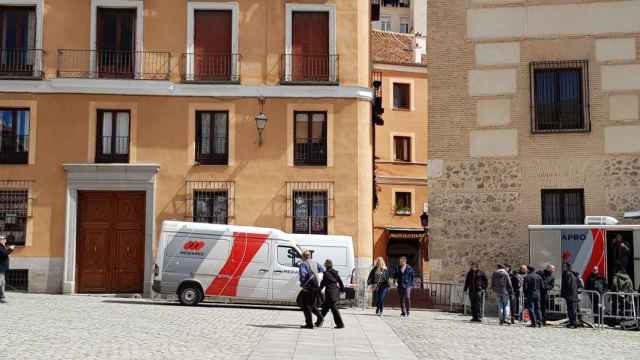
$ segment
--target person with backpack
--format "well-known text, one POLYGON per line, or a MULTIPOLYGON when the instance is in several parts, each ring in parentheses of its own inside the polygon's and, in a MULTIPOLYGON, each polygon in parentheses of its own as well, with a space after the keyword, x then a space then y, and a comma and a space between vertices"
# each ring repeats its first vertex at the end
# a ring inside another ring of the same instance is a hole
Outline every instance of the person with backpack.
POLYGON ((302 255, 303 261, 300 265, 299 270, 299 277, 301 289, 297 299, 298 305, 302 308, 305 319, 305 325, 301 326, 301 328, 310 329, 314 329, 312 314, 316 315, 318 323, 322 324, 323 317, 317 307, 318 300, 321 296, 320 288, 319 273, 323 273, 325 271, 323 267, 311 258, 311 251, 305 250, 302 255))

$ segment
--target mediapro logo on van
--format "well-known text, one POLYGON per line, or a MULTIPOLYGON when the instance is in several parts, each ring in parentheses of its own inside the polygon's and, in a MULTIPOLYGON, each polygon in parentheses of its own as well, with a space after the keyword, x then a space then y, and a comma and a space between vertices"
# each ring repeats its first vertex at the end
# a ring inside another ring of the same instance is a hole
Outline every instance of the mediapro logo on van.
POLYGON ((190 240, 186 242, 185 242, 180 252, 181 254, 190 255, 204 255, 204 253, 200 251, 205 247, 205 242, 201 240, 190 240))

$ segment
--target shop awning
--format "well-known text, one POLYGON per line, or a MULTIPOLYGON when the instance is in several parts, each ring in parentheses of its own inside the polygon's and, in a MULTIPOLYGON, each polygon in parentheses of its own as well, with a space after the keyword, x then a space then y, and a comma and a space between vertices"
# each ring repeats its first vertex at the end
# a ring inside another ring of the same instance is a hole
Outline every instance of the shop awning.
POLYGON ((422 228, 414 228, 392 227, 385 227, 385 230, 389 232, 390 236, 388 237, 391 239, 400 239, 413 240, 411 239, 419 240, 423 239, 426 231, 422 228))

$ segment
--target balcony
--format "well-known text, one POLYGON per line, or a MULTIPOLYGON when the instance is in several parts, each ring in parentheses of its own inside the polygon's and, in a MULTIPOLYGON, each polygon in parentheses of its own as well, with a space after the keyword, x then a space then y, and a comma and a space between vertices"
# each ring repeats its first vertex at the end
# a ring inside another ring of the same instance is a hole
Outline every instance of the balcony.
POLYGON ((0 135, 0 164, 28 164, 29 135, 0 135))
POLYGON ((182 62, 181 66, 182 72, 182 81, 189 83, 227 83, 236 84, 240 83, 240 70, 241 54, 235 54, 196 53, 186 53, 182 55, 182 62))
POLYGON ((43 53, 44 53, 42 49, 18 49, 0 48, 0 79, 30 79, 39 80, 43 78, 42 59, 43 53))
POLYGON ((337 85, 339 82, 338 76, 339 70, 339 56, 326 54, 283 54, 281 61, 281 71, 280 80, 282 84, 295 85, 337 85))
POLYGON ((170 75, 170 52, 102 50, 91 50, 59 49, 58 54, 58 77, 63 78, 108 79, 160 80, 168 80, 170 75))

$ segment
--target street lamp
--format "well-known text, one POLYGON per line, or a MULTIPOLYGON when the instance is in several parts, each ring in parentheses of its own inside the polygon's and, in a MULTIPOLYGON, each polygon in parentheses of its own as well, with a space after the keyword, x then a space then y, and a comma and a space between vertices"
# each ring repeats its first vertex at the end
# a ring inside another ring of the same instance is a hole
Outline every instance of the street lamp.
POLYGON ((258 101, 260 105, 260 110, 259 114, 257 114, 255 118, 258 135, 258 145, 261 146, 262 142, 262 133, 264 130, 268 121, 267 117, 264 113, 264 105, 265 101, 264 97, 259 97, 258 101))

